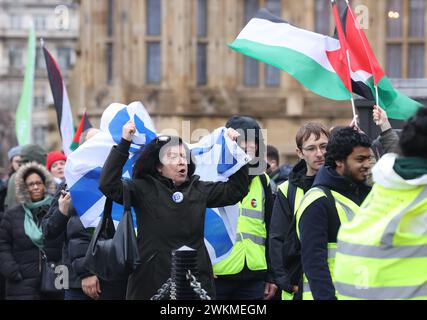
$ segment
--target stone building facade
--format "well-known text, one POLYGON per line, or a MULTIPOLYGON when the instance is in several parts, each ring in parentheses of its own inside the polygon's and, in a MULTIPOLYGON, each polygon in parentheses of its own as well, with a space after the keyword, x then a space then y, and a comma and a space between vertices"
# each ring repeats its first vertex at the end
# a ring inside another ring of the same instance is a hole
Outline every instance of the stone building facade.
POLYGON ((49 150, 59 147, 58 140, 58 132, 55 112, 52 106, 53 99, 48 79, 44 58, 39 40, 43 37, 45 46, 58 62, 66 82, 76 59, 74 48, 77 41, 79 28, 79 13, 77 4, 70 0, 0 0, 0 137, 1 141, 0 166, 8 166, 6 154, 9 148, 16 145, 15 124, 15 113, 21 95, 27 54, 27 47, 29 28, 33 24, 37 40, 36 47, 35 75, 33 93, 33 111, 32 132, 33 142, 40 144, 49 150))
MULTIPOLYGON (((350 101, 331 101, 315 95, 307 90, 287 74, 233 52, 227 45, 233 41, 248 20, 262 7, 266 7, 272 12, 297 26, 321 33, 332 34, 333 26, 329 0, 85 0, 80 0, 80 36, 77 51, 77 61, 72 80, 70 94, 74 108, 80 115, 83 109, 87 109, 93 123, 99 123, 99 118, 105 108, 112 102, 130 103, 139 99, 145 104, 155 123, 158 131, 173 129, 185 135, 190 127, 190 132, 199 128, 211 130, 224 124, 232 114, 244 114, 256 117, 267 131, 267 142, 278 147, 283 161, 294 162, 294 137, 298 127, 309 121, 319 121, 328 126, 349 123, 352 116, 350 101)), ((425 29, 427 6, 424 0, 353 0, 352 5, 367 27, 365 31, 380 62, 391 78, 395 78, 396 85, 416 98, 422 100, 427 96, 426 76, 427 72, 425 47, 427 36, 425 29)), ((341 8, 345 5, 344 0, 337 0, 341 8)))

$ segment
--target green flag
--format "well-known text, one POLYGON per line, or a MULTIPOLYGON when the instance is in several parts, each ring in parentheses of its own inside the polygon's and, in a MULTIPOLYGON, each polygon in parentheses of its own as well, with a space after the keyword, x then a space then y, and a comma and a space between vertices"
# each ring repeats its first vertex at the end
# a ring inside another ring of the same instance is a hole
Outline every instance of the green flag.
POLYGON ((18 141, 19 145, 23 145, 31 143, 31 131, 32 113, 33 97, 33 93, 35 62, 36 47, 35 46, 35 34, 33 26, 29 31, 27 55, 24 79, 21 97, 20 98, 16 113, 16 117, 15 128, 18 141))

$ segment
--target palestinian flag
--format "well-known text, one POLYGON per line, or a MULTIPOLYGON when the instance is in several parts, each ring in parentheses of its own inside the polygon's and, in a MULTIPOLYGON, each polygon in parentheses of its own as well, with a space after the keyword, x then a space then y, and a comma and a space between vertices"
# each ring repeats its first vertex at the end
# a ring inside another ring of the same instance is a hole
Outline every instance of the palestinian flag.
POLYGON ((336 30, 338 37, 340 45, 340 49, 337 53, 338 57, 340 63, 336 64, 334 68, 338 75, 339 75, 345 86, 351 93, 353 92, 352 87, 352 83, 350 71, 349 58, 349 51, 348 46, 344 32, 342 26, 340 22, 340 18, 337 6, 335 0, 332 0, 332 10, 334 18, 336 22, 336 30))
POLYGON ((93 127, 88 118, 85 111, 80 122, 76 132, 74 136, 73 141, 70 148, 73 151, 77 149, 79 147, 81 134, 88 129, 93 127))
POLYGON ((57 116, 58 128, 59 128, 62 141, 62 146, 63 150, 66 155, 70 154, 72 151, 70 147, 72 143, 74 134, 74 130, 72 114, 66 89, 60 69, 57 63, 47 49, 43 45, 43 49, 48 75, 49 81, 54 101, 54 105, 56 110, 57 116))
POLYGON ((353 72, 352 77, 352 82, 353 92, 371 101, 376 101, 376 93, 375 86, 378 87, 379 106, 386 111, 389 118, 405 120, 415 113, 418 108, 423 105, 411 99, 393 88, 392 84, 379 64, 363 30, 360 26, 356 18, 348 4, 341 17, 342 27, 344 31, 347 47, 350 53, 350 64, 353 72))
MULTIPOLYGON (((295 27, 284 20, 273 15, 265 9, 261 9, 247 24, 233 43, 228 46, 238 52, 276 67, 290 74, 308 89, 319 95, 329 99, 338 100, 350 100, 352 96, 351 91, 375 102, 374 95, 372 73, 360 67, 363 63, 358 61, 353 54, 351 40, 347 38, 350 60, 352 84, 351 88, 345 86, 342 79, 346 78, 345 71, 349 69, 344 59, 340 43, 338 39, 295 27)), ((380 105, 387 113, 390 118, 399 119, 407 119, 408 112, 397 111, 395 105, 406 105, 405 101, 412 105, 416 102, 398 93, 392 87, 389 81, 384 81, 385 85, 379 92, 380 98, 380 105)), ((342 29, 346 33, 346 26, 342 29)), ((413 107, 404 107, 411 110, 413 107)))
POLYGON ((247 24, 235 40, 229 47, 238 52, 271 65, 288 73, 299 81, 304 86, 315 93, 326 98, 336 100, 351 100, 351 94, 333 67, 342 66, 340 54, 340 44, 337 39, 295 27, 284 20, 273 15, 265 9, 261 9, 247 24), (332 56, 328 53, 337 53, 332 56), (331 62, 331 58, 336 60, 331 62))

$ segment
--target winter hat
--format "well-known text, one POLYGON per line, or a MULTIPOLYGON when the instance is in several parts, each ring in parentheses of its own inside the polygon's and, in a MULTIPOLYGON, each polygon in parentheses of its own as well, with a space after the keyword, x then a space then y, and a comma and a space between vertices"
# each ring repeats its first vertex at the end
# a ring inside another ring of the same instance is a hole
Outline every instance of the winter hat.
POLYGON ((34 161, 40 164, 45 165, 46 163, 46 151, 42 147, 37 144, 28 144, 24 146, 23 147, 21 153, 21 163, 23 164, 34 161))
POLYGON ((21 146, 17 146, 12 148, 8 151, 8 157, 9 161, 13 161, 11 160, 16 156, 20 156, 21 154, 22 148, 21 146))
POLYGON ((54 162, 62 160, 65 161, 67 159, 63 152, 59 151, 52 151, 47 154, 47 161, 46 166, 49 172, 54 162))

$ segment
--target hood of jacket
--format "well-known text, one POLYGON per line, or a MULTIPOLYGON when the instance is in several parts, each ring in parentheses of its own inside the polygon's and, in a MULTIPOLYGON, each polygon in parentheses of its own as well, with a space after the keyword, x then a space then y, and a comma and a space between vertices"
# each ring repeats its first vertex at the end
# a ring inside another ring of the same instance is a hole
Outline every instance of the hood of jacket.
POLYGON ((56 190, 56 185, 51 174, 47 170, 45 167, 35 162, 30 162, 21 166, 17 172, 15 178, 15 189, 17 201, 20 204, 28 203, 31 202, 31 198, 26 186, 24 179, 25 174, 31 169, 35 169, 39 172, 44 176, 45 182, 46 193, 53 195, 56 190))
POLYGON ((289 177, 289 175, 292 169, 292 166, 288 164, 285 164, 280 166, 269 175, 271 179, 272 179, 277 182, 279 182, 286 181, 289 177))
POLYGON ((47 154, 45 150, 40 146, 36 144, 28 144, 24 146, 23 147, 21 151, 21 163, 37 162, 38 163, 44 165, 46 165, 47 154))
POLYGON ((323 166, 317 174, 314 182, 313 187, 320 185, 326 186, 326 187, 339 193, 359 205, 361 204, 372 188, 363 183, 358 183, 353 181, 346 177, 339 175, 334 168, 327 166, 323 166))
POLYGON ((426 174, 414 179, 407 180, 401 177, 399 174, 395 172, 394 167, 396 159, 399 157, 398 155, 393 153, 389 153, 384 155, 376 164, 372 170, 373 178, 374 182, 386 188, 394 189, 407 190, 416 188, 422 185, 427 185, 427 174, 426 174))

